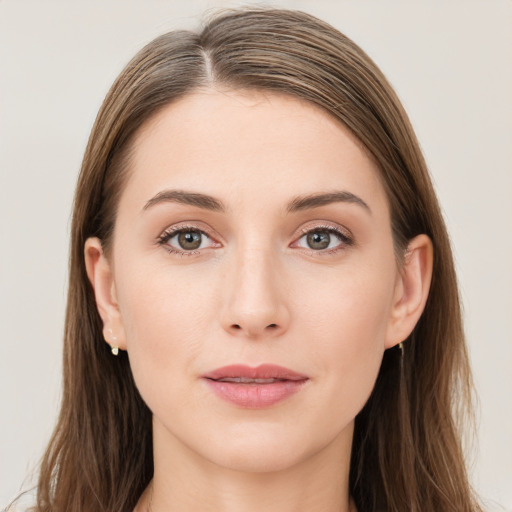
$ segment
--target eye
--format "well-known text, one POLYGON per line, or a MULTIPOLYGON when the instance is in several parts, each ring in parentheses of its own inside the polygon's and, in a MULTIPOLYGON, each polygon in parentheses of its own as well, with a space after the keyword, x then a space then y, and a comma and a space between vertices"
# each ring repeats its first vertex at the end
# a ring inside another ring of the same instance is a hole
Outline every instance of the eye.
POLYGON ((217 245, 205 232, 197 228, 189 227, 179 227, 177 228, 171 228, 167 230, 159 237, 158 241, 159 245, 165 246, 168 251, 172 253, 187 254, 194 254, 198 251, 205 248, 217 245))
POLYGON ((334 252, 347 246, 353 245, 353 240, 347 235, 340 230, 334 227, 319 227, 312 229, 304 230, 304 235, 299 238, 295 244, 295 246, 319 252, 334 252))

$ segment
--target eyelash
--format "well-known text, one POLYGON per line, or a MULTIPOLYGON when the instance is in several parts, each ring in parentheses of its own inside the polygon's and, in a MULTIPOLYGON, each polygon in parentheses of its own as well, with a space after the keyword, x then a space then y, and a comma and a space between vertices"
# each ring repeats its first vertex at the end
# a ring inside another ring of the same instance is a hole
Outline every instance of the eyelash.
MULTIPOLYGON (((304 237, 313 232, 326 232, 336 237, 341 244, 331 249, 318 250, 303 248, 308 254, 324 256, 334 254, 351 246, 355 243, 352 237, 335 226, 327 225, 319 225, 301 229, 301 236, 293 243, 296 243, 304 237)), ((191 231, 198 232, 203 235, 212 240, 214 239, 205 231, 195 226, 187 225, 179 225, 168 229, 161 234, 157 240, 157 244, 162 247, 170 254, 185 256, 192 256, 200 254, 201 250, 193 250, 187 251, 178 249, 169 245, 168 243, 170 239, 182 232, 191 231)))

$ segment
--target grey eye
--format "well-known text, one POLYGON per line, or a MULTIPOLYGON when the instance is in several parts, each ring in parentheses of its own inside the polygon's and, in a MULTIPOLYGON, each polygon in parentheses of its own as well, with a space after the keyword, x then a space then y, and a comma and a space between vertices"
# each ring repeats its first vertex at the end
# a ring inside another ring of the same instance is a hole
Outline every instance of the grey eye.
POLYGON ((170 253, 178 253, 192 255, 198 253, 204 249, 216 247, 221 247, 221 245, 213 239, 205 232, 197 227, 182 227, 170 228, 158 238, 158 244, 165 247, 170 253))
POLYGON ((202 236, 203 236, 201 232, 196 230, 185 230, 187 231, 182 231, 177 234, 177 240, 179 245, 181 249, 188 250, 194 250, 198 249, 201 245, 202 240, 202 236))
POLYGON ((206 244, 210 239, 206 234, 199 230, 190 228, 188 229, 182 229, 177 231, 172 235, 167 236, 167 240, 163 241, 178 250, 191 251, 204 248, 206 244))
POLYGON ((334 228, 326 228, 321 227, 305 232, 298 240, 295 246, 313 250, 319 252, 326 250, 334 250, 338 248, 342 248, 353 244, 352 239, 345 235, 334 228))
POLYGON ((330 244, 331 240, 331 233, 324 231, 314 231, 307 234, 306 237, 307 245, 312 249, 316 250, 320 250, 328 248, 330 244))

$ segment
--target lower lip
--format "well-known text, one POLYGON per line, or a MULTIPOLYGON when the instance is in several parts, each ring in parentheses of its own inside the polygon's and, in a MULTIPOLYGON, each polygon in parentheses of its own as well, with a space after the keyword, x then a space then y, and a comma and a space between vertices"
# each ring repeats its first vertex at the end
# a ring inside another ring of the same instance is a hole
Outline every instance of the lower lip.
POLYGON ((278 381, 273 383, 263 384, 248 384, 216 381, 211 379, 205 379, 210 388, 222 399, 243 408, 251 408, 255 409, 269 407, 290 397, 299 391, 308 379, 278 381))

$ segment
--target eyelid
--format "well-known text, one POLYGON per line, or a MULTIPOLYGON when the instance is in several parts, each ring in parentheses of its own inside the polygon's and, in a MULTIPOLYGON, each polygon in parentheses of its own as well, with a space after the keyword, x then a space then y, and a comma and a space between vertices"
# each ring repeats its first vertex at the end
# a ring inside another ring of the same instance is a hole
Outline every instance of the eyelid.
POLYGON ((340 235, 341 237, 350 240, 353 244, 354 240, 354 237, 351 231, 347 228, 331 222, 327 221, 312 221, 300 227, 298 231, 295 236, 300 237, 313 231, 318 230, 324 230, 336 233, 340 235))
POLYGON ((167 234, 176 233, 187 229, 191 230, 195 230, 201 232, 206 235, 210 238, 215 239, 219 237, 215 234, 214 234, 213 230, 206 225, 202 222, 198 221, 184 221, 173 224, 165 228, 158 237, 159 238, 167 234))

